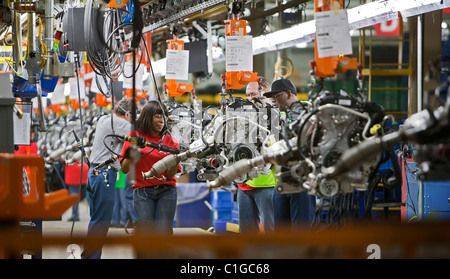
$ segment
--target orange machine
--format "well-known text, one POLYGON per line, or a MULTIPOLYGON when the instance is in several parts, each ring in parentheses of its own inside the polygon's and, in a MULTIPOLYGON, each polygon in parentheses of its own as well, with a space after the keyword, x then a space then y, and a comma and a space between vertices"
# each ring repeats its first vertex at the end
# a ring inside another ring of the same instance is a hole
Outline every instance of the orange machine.
POLYGON ((68 108, 69 107, 65 104, 52 104, 51 107, 52 111, 56 114, 59 113, 63 113, 67 112, 68 108))
MULTIPOLYGON (((71 99, 70 102, 70 107, 74 110, 76 110, 80 108, 79 101, 76 99, 71 99)), ((83 108, 87 108, 88 105, 86 101, 82 100, 81 103, 81 107, 83 108)))
MULTIPOLYGON (((178 97, 182 95, 187 92, 191 92, 193 89, 193 85, 191 84, 177 83, 176 80, 171 79, 167 79, 167 84, 164 85, 165 93, 170 97, 178 97)), ((174 35, 174 40, 169 40, 167 41, 168 45, 168 49, 183 50, 184 50, 184 41, 180 40, 178 40, 174 35)))
MULTIPOLYGON (((310 65, 312 69, 312 74, 319 78, 333 77, 337 74, 342 73, 349 69, 358 69, 358 63, 356 58, 351 58, 343 56, 339 56, 319 58, 318 55, 317 44, 315 41, 315 61, 310 61, 310 65)), ((315 0, 315 12, 320 12, 333 10, 338 9, 343 9, 343 0, 320 0, 322 1, 315 0)))
POLYGON ((106 96, 101 93, 97 93, 95 99, 95 101, 98 107, 105 107, 111 104, 111 98, 107 98, 106 96))
POLYGON ((69 193, 68 189, 62 189, 46 194, 44 158, 39 156, 31 155, 17 155, 5 153, 0 153, 0 174, 2 177, 2 182, 0 182, 0 208, 2 209, 0 213, 0 220, 27 220, 60 219, 64 212, 79 200, 78 195, 69 193), (24 175, 23 170, 25 167, 29 168, 29 192, 24 194, 23 187, 24 175))
POLYGON ((119 8, 123 7, 128 4, 129 1, 127 0, 111 0, 106 7, 109 8, 119 8))
MULTIPOLYGON (((4 232, 8 232, 15 236, 19 237, 19 241, 24 239, 23 231, 19 229, 19 222, 25 220, 50 220, 61 219, 63 213, 80 200, 78 194, 70 194, 68 189, 61 189, 46 194, 45 175, 45 166, 44 158, 40 156, 3 153, 0 153, 0 174, 2 178, 0 182, 0 222, 4 232)), ((15 242, 14 238, 3 236, 0 247, 0 259, 18 256, 19 252, 12 248, 15 242)))
MULTIPOLYGON (((225 72, 225 85, 226 89, 240 89, 244 86, 249 82, 258 80, 258 75, 256 72, 242 71, 237 72, 225 72)), ((247 20, 231 19, 229 20, 225 20, 226 36, 246 36, 246 26, 247 20)))

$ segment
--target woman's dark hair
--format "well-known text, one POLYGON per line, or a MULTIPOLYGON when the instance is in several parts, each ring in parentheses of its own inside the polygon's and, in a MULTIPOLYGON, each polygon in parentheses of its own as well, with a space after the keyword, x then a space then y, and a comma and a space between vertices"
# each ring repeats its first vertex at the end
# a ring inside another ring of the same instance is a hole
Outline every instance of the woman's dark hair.
MULTIPOLYGON (((168 117, 168 112, 165 106, 156 101, 148 101, 142 109, 138 119, 136 121, 136 130, 142 133, 146 134, 150 134, 151 132, 152 126, 153 116, 157 114, 161 114, 165 116, 166 117, 168 117)), ((163 132, 165 131, 167 123, 166 122, 162 131, 163 132)))

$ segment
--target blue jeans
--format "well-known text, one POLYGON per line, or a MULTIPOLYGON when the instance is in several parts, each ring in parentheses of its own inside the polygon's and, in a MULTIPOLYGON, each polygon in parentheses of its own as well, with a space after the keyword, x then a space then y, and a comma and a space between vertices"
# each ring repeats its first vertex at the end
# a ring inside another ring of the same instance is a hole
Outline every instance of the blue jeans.
POLYGON ((128 174, 126 175, 125 190, 125 201, 127 212, 129 215, 129 219, 131 219, 131 223, 133 224, 137 224, 138 220, 137 214, 136 214, 134 206, 133 197, 133 190, 130 183, 129 182, 128 178, 128 174))
POLYGON ((70 193, 79 195, 80 199, 80 200, 72 206, 72 212, 71 219, 79 220, 79 203, 80 202, 83 201, 86 195, 86 185, 77 185, 67 185, 68 188, 70 193))
POLYGON ((314 218, 316 207, 316 203, 315 196, 309 195, 305 192, 289 194, 280 194, 274 187, 273 198, 274 212, 275 226, 275 230, 285 229, 306 228, 304 227, 310 228, 314 218))
POLYGON ((241 233, 252 233, 259 232, 259 223, 262 222, 264 232, 269 233, 274 231, 274 219, 273 196, 273 187, 265 187, 263 188, 256 188, 252 190, 244 191, 238 188, 237 197, 239 216, 239 227, 241 233))
POLYGON ((125 189, 121 188, 120 189, 116 188, 115 191, 115 201, 111 223, 111 225, 125 225, 127 221, 127 210, 125 200, 125 189))
POLYGON ((138 222, 139 228, 147 230, 151 233, 173 234, 173 222, 174 220, 177 202, 177 192, 175 186, 165 185, 134 188, 134 203, 135 211, 138 217, 138 222))
MULTIPOLYGON (((98 175, 95 175, 93 166, 89 170, 88 176, 87 187, 86 187, 89 200, 90 212, 90 221, 88 226, 87 239, 89 242, 89 237, 92 236, 106 237, 111 222, 115 198, 115 188, 117 177, 117 172, 107 167, 98 170, 98 175)), ((101 256, 102 242, 98 242, 91 245, 86 244, 81 255, 82 258, 89 258, 100 259, 101 256)))

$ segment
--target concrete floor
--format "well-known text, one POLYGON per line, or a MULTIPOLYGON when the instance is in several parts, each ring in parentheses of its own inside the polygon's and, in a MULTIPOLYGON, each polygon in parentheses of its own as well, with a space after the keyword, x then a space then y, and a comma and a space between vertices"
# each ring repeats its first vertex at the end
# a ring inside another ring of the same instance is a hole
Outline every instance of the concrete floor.
MULTIPOLYGON (((66 236, 69 237, 72 235, 77 236, 86 236, 88 225, 90 219, 88 205, 86 201, 82 201, 79 206, 80 221, 74 222, 68 220, 71 216, 72 209, 67 210, 63 215, 61 220, 53 221, 42 221, 42 232, 44 237, 50 235, 66 236)), ((80 254, 83 248, 75 244, 63 247, 61 246, 45 246, 42 250, 42 259, 57 259, 80 258, 80 254)), ((136 257, 134 250, 132 247, 124 245, 104 245, 102 252, 102 259, 135 259, 136 257)), ((197 228, 174 228, 174 235, 181 234, 210 234, 204 230, 197 228)), ((130 235, 135 231, 132 229, 128 229, 128 234, 124 228, 111 228, 109 230, 108 235, 130 235)), ((24 255, 24 259, 29 256, 24 255)))
MULTIPOLYGON (((42 226, 43 236, 50 235, 66 236, 68 237, 72 235, 85 236, 87 232, 88 225, 90 219, 87 201, 85 200, 79 204, 79 209, 80 221, 73 222, 68 220, 71 216, 72 210, 71 208, 64 213, 61 220, 55 221, 43 221, 42 226)), ((82 248, 77 245, 67 246, 68 247, 56 246, 45 246, 42 250, 42 259, 56 259, 79 258, 82 248)), ((123 246, 105 246, 102 253, 102 258, 109 259, 131 259, 135 258, 134 252, 131 247, 123 246)), ((109 235, 113 234, 126 235, 124 228, 110 228, 108 233, 109 235)))

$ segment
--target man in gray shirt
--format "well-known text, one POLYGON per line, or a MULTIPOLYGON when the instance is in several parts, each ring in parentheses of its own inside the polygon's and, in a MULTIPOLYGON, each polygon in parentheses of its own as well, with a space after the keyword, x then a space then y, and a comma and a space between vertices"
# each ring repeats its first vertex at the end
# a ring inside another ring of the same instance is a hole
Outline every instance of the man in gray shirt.
MULTIPOLYGON (((100 118, 97 124, 92 147, 92 151, 89 159, 91 163, 88 175, 87 188, 90 210, 90 220, 87 233, 88 241, 90 236, 106 237, 111 221, 115 199, 115 189, 118 172, 120 168, 120 164, 119 160, 115 160, 112 164, 98 168, 99 164, 105 163, 115 155, 120 154, 122 149, 123 141, 116 137, 107 135, 115 134, 122 136, 128 135, 131 130, 131 122, 132 118, 131 114, 132 104, 132 99, 124 98, 115 105, 113 113, 100 118)), ((101 259, 102 243, 86 243, 81 257, 86 258, 101 259)))

